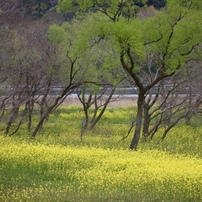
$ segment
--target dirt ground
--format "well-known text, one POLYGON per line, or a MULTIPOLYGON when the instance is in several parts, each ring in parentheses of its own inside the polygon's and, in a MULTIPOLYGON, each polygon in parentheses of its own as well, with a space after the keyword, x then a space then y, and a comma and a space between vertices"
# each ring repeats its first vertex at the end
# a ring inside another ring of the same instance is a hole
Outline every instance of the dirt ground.
MULTIPOLYGON (((137 95, 125 95, 117 96, 119 95, 114 95, 112 98, 112 99, 108 106, 111 107, 124 107, 134 105, 137 103, 137 95)), ((63 105, 76 105, 81 106, 81 104, 77 96, 75 95, 71 95, 67 97, 63 103, 63 105)), ((99 100, 99 104, 102 104, 106 98, 107 97, 103 98, 99 100)))

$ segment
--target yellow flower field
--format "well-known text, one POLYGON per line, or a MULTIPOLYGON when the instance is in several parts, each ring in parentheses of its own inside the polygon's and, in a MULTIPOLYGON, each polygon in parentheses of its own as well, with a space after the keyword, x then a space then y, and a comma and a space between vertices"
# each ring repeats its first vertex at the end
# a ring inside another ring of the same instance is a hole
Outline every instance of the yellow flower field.
POLYGON ((21 142, 11 138, 0 136, 0 201, 87 201, 182 201, 202 201, 202 159, 195 156, 188 156, 177 154, 170 154, 161 151, 144 149, 135 152, 124 149, 107 149, 83 146, 79 147, 73 146, 66 146, 23 141, 21 142))

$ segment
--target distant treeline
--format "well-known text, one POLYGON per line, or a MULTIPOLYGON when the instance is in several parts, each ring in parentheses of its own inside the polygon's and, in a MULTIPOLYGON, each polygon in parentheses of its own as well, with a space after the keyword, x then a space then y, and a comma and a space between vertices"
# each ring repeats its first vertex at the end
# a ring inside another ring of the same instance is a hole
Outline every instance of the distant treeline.
MULTIPOLYGON (((7 11, 12 10, 12 14, 16 16, 18 15, 26 17, 30 16, 31 17, 34 19, 39 19, 46 13, 50 11, 56 12, 55 9, 59 1, 57 0, 17 0, 15 1, 9 0, 5 3, 4 1, 4 3, 0 2, 0 8, 3 8, 1 9, 7 12, 7 11)), ((147 0, 147 5, 149 6, 153 6, 157 9, 159 9, 165 6, 166 4, 166 0, 147 0)), ((134 4, 137 6, 141 7, 144 6, 143 0, 134 0, 134 4)), ((71 17, 75 14, 72 13, 68 15, 69 17, 71 17)), ((67 17, 66 15, 68 14, 66 14, 65 17, 67 17)))

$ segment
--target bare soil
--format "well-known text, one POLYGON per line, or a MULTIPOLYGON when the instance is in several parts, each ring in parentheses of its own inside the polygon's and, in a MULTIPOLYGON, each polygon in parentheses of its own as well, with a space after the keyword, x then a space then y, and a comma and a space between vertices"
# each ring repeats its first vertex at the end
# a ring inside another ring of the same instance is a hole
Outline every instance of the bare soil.
MULTIPOLYGON (((119 95, 114 95, 111 100, 108 106, 111 107, 124 107, 131 106, 137 104, 137 95, 125 95, 117 96, 119 95)), ((81 106, 81 103, 76 95, 71 95, 69 96, 64 100, 63 105, 72 105, 81 106)), ((101 97, 103 98, 99 100, 99 104, 105 103, 103 102, 105 101, 107 97, 101 97)))

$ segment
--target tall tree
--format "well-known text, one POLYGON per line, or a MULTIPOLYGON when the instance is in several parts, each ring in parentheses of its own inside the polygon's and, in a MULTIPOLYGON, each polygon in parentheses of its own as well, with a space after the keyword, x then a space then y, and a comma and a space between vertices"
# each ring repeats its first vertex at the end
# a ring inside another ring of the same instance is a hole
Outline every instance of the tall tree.
MULTIPOLYGON (((96 37, 105 38, 109 40, 112 46, 116 51, 119 56, 120 63, 123 69, 132 80, 138 88, 139 92, 138 91, 137 111, 135 132, 130 145, 130 149, 136 149, 141 135, 142 127, 143 114, 146 96, 151 89, 161 81, 173 75, 188 62, 192 60, 197 60, 201 59, 200 50, 202 22, 201 23, 202 11, 201 13, 202 3, 196 0, 189 1, 173 0, 168 0, 166 9, 155 13, 153 17, 142 19, 133 19, 134 14, 126 15, 125 12, 132 3, 129 1, 110 0, 106 5, 106 1, 95 1, 91 0, 83 2, 77 2, 76 7, 72 6, 74 5, 72 1, 62 0, 59 5, 58 10, 68 11, 79 8, 77 11, 86 11, 90 12, 90 8, 94 7, 100 13, 91 13, 94 17, 93 26, 93 32, 96 37), (152 63, 157 64, 152 69, 148 58, 152 58, 152 63), (145 80, 145 74, 150 73, 150 79, 145 80)), ((87 14, 86 12, 82 12, 85 18, 87 14)))
POLYGON ((81 133, 81 138, 85 131, 93 129, 98 122, 101 118, 105 111, 111 99, 116 87, 122 80, 124 76, 122 71, 120 71, 120 65, 118 65, 118 60, 114 56, 113 51, 110 45, 107 40, 94 36, 95 34, 89 35, 92 30, 92 26, 96 26, 90 23, 92 22, 92 16, 90 16, 84 20, 78 20, 74 19, 71 23, 66 23, 66 22, 61 25, 52 25, 49 30, 48 34, 49 38, 59 49, 59 58, 67 56, 70 57, 74 57, 78 60, 75 64, 80 65, 80 69, 85 69, 85 73, 83 73, 83 81, 78 90, 77 90, 79 99, 82 104, 85 116, 85 119, 82 124, 81 133), (109 95, 104 94, 105 90, 106 91, 110 92, 109 95), (103 51, 104 47, 107 51, 103 51), (92 108, 94 109, 92 114, 92 108), (103 65, 105 67, 103 70, 103 65))

